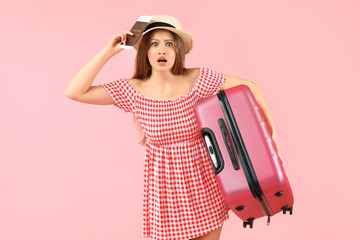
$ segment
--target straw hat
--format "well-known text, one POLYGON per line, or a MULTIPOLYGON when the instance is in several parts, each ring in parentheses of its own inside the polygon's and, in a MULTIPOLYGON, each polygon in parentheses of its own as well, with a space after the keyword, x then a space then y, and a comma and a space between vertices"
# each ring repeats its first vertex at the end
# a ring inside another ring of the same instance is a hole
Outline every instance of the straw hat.
MULTIPOLYGON (((188 33, 187 32, 182 30, 182 27, 180 21, 175 18, 171 16, 165 15, 153 15, 151 20, 149 24, 142 34, 143 35, 154 29, 165 29, 173 32, 176 34, 181 38, 184 45, 185 51, 186 54, 190 52, 192 50, 194 43, 193 37, 188 33)), ((137 51, 139 45, 140 45, 142 38, 141 36, 140 38, 134 47, 137 51)))

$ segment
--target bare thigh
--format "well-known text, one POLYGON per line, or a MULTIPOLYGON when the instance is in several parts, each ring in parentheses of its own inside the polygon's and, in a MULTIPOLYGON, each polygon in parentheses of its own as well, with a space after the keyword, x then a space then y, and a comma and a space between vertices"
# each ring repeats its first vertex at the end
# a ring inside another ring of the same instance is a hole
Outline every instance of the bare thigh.
POLYGON ((190 240, 219 240, 222 228, 222 225, 221 227, 215 230, 214 231, 202 236, 192 239, 190 240))

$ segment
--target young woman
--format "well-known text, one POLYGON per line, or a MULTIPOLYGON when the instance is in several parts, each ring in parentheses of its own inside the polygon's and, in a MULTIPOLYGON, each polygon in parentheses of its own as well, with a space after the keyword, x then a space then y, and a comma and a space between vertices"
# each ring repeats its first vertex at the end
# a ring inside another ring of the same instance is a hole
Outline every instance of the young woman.
POLYGON ((193 40, 190 34, 182 30, 179 20, 165 15, 154 15, 150 24, 136 45, 137 53, 134 76, 130 79, 121 79, 98 86, 92 84, 97 74, 108 60, 116 54, 122 51, 119 44, 124 44, 128 35, 134 35, 129 31, 125 31, 112 37, 108 44, 74 77, 67 87, 65 95, 70 98, 77 101, 92 104, 108 105, 113 104, 125 111, 133 114, 139 122, 145 134, 145 164, 143 224, 144 237, 151 237, 151 239, 219 239, 222 226, 224 222, 228 217, 228 210, 215 181, 214 174, 208 154, 197 126, 193 110, 194 104, 198 101, 215 94, 221 89, 225 89, 242 84, 248 85, 256 97, 276 143, 276 137, 271 118, 263 96, 255 83, 217 72, 208 68, 184 68, 185 55, 193 48, 193 40))

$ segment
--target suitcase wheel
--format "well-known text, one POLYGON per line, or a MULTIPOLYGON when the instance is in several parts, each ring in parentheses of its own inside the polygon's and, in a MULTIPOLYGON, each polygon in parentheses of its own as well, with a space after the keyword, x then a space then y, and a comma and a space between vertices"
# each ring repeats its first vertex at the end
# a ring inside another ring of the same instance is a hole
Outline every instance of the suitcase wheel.
POLYGON ((281 209, 283 210, 283 214, 287 214, 286 213, 288 210, 291 216, 292 215, 293 209, 293 207, 288 208, 290 207, 287 205, 282 208, 281 209))
POLYGON ((281 192, 277 192, 275 195, 276 197, 280 197, 283 196, 283 191, 279 191, 281 192))
POLYGON ((234 208, 238 211, 240 211, 244 210, 245 206, 241 205, 243 206, 241 206, 234 208))
POLYGON ((251 228, 253 228, 253 224, 254 218, 250 218, 246 220, 248 221, 246 222, 244 221, 243 223, 243 227, 246 228, 248 224, 250 227, 251 228))

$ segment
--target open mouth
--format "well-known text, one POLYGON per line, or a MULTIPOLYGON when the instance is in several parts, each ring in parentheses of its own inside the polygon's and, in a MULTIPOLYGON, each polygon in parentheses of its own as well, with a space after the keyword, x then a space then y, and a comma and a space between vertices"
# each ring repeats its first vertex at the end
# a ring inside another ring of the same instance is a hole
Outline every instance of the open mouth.
POLYGON ((158 62, 161 63, 165 63, 168 61, 164 58, 160 58, 156 61, 158 62))

